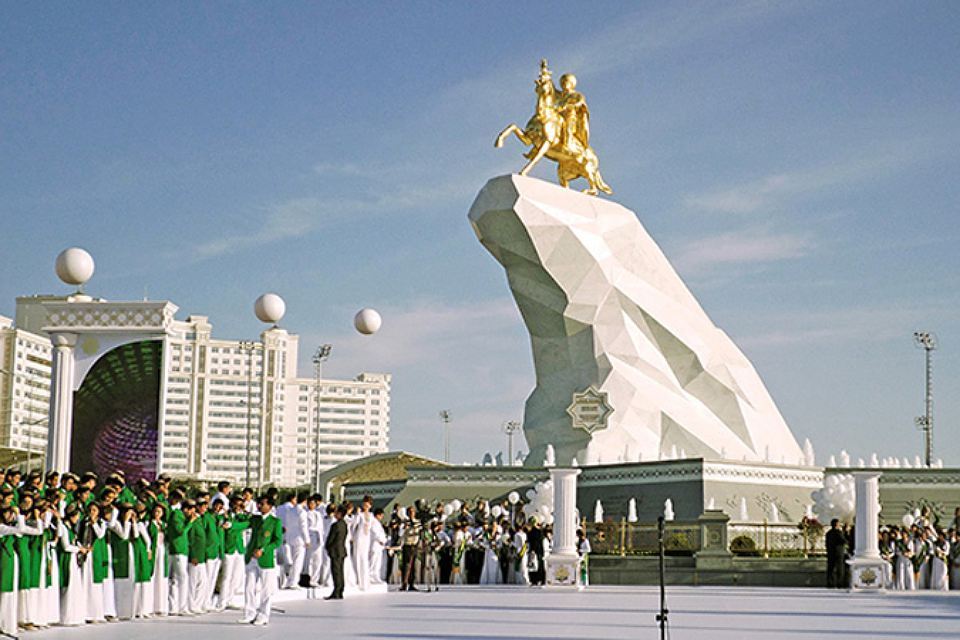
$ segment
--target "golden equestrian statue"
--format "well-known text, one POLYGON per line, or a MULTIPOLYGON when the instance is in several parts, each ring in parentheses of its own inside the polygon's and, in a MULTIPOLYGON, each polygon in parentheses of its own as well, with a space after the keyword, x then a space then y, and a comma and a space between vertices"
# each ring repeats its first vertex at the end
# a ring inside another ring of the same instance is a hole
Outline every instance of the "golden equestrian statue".
POLYGON ((529 162, 519 171, 520 175, 527 175, 542 158, 546 157, 558 163, 558 179, 561 186, 568 187, 571 180, 581 177, 588 181, 589 186, 584 192, 595 196, 600 191, 612 195, 612 191, 600 175, 598 158, 589 145, 589 112, 584 96, 576 90, 577 79, 573 74, 564 74, 560 79, 560 90, 553 84, 552 75, 545 60, 541 60, 540 74, 535 83, 535 90, 538 97, 536 111, 523 130, 515 124, 510 124, 496 138, 495 147, 500 148, 509 134, 513 133, 522 143, 531 147, 525 155, 529 162))

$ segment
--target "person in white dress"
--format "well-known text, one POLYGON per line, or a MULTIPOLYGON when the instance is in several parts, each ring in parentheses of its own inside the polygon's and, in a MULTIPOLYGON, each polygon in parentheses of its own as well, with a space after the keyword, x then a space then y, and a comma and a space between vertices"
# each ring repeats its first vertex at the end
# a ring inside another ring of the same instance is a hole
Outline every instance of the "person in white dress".
MULTIPOLYGON (((134 512, 131 506, 123 505, 108 522, 111 552, 112 581, 115 607, 115 616, 122 620, 128 620, 133 617, 134 607, 134 564, 132 540, 134 512), (120 572, 123 568, 125 563, 125 574, 120 572), (127 558, 121 558, 118 554, 123 554, 127 558)), ((105 610, 109 618, 109 602, 105 602, 105 610)))
POLYGON ((61 578, 60 591, 60 624, 64 626, 77 626, 83 624, 86 619, 86 599, 83 589, 83 583, 78 556, 81 550, 77 537, 76 530, 80 515, 80 510, 76 504, 71 504, 64 508, 64 515, 59 524, 59 531, 58 542, 60 550, 59 565, 61 578))
POLYGON ((378 508, 374 512, 374 519, 371 532, 371 542, 369 558, 369 572, 371 584, 383 584, 386 577, 384 571, 384 561, 386 553, 385 551, 388 539, 382 523, 383 523, 384 513, 383 509, 378 508))
POLYGON ((20 625, 28 630, 43 626, 45 618, 42 613, 39 584, 24 589, 24 581, 31 581, 43 576, 42 548, 44 531, 42 514, 30 495, 23 495, 21 499, 21 528, 18 543, 18 559, 21 563, 20 580, 18 587, 18 616, 20 625), (35 570, 29 563, 35 554, 41 557, 41 566, 35 570), (38 572, 31 577, 31 570, 38 572))
POLYGON ((43 527, 46 533, 42 551, 43 555, 41 565, 40 588, 40 621, 42 628, 60 623, 60 574, 57 550, 60 530, 60 521, 59 510, 54 502, 44 501, 43 527))
POLYGON ((19 598, 17 590, 19 579, 19 562, 14 549, 25 525, 22 516, 18 515, 14 508, 4 507, 0 513, 0 551, 3 555, 3 566, 11 571, 9 578, 4 574, 2 581, 8 585, 10 589, 0 590, 0 632, 15 638, 18 633, 19 611, 19 598))
POLYGON ((155 616, 166 616, 169 612, 169 558, 165 533, 165 506, 161 503, 157 503, 153 508, 150 521, 146 527, 151 540, 153 566, 152 585, 153 605, 152 609, 155 616))
POLYGON ((107 525, 100 517, 101 512, 100 505, 92 501, 87 508, 87 513, 78 530, 78 538, 81 549, 81 566, 82 590, 86 598, 86 605, 85 609, 87 622, 103 622, 105 618, 103 585, 109 572, 109 562, 108 545, 105 539, 107 534, 107 525))
POLYGON ((375 519, 372 512, 372 500, 371 496, 364 496, 360 510, 355 518, 350 531, 350 536, 352 547, 352 560, 358 588, 362 591, 368 591, 370 583, 370 555, 373 523, 375 519))
POLYGON ((915 574, 913 561, 914 553, 914 546, 909 531, 904 530, 900 532, 899 539, 895 541, 894 563, 895 577, 894 588, 897 590, 916 590, 915 574))
POLYGON ((914 541, 914 564, 917 569, 917 588, 922 590, 929 589, 930 585, 930 576, 932 549, 933 543, 930 539, 928 531, 924 527, 914 541))
POLYGON ((936 540, 932 544, 930 579, 930 590, 945 591, 949 590, 949 569, 950 545, 942 531, 938 531, 936 540))
POLYGON ((112 537, 118 524, 119 516, 118 511, 111 503, 112 497, 103 501, 102 520, 106 528, 107 533, 105 537, 107 543, 106 547, 108 560, 106 576, 102 583, 103 612, 107 621, 115 621, 117 616, 116 596, 112 537))
POLYGON ((351 534, 356 520, 355 506, 352 503, 346 502, 347 512, 343 520, 347 523, 348 538, 346 545, 346 556, 344 562, 344 579, 345 587, 349 589, 356 589, 358 582, 354 563, 352 558, 354 551, 351 534))
POLYGON ((499 525, 495 522, 491 522, 485 529, 481 542, 484 549, 484 562, 481 575, 480 584, 484 585, 493 584, 499 584, 501 581, 501 572, 498 553, 500 547, 501 535, 499 529, 499 525))
POLYGON ((145 504, 139 503, 135 510, 135 516, 132 522, 132 536, 131 549, 134 555, 134 563, 131 568, 134 576, 133 601, 133 617, 138 618, 151 618, 154 611, 154 601, 152 577, 154 549, 148 526, 149 524, 145 504))

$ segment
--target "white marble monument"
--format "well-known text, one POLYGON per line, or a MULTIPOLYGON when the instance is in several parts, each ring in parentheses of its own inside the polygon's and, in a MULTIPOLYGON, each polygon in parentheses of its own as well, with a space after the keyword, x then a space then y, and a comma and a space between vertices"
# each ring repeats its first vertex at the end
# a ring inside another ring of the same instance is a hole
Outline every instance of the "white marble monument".
POLYGON ((676 449, 694 457, 797 464, 805 457, 751 363, 723 331, 712 323, 633 212, 616 203, 579 193, 533 178, 509 175, 491 179, 475 199, 468 217, 480 241, 505 268, 509 284, 529 332, 538 382, 525 407, 524 432, 532 451, 527 464, 542 464, 548 443, 555 446, 557 465, 569 465, 572 459, 586 460, 588 444, 595 458, 612 462, 627 449, 647 460, 658 460, 676 449))

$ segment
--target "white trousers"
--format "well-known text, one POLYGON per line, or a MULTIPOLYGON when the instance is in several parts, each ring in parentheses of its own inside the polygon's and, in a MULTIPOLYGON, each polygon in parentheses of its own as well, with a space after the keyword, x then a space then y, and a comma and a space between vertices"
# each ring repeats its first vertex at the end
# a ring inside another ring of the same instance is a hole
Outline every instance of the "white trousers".
POLYGON ((371 547, 369 569, 370 582, 374 584, 384 584, 383 568, 384 550, 380 545, 376 544, 371 547))
POLYGON ((316 535, 311 535, 311 546, 307 553, 307 568, 306 572, 310 577, 310 583, 314 585, 319 585, 323 583, 324 564, 326 555, 320 537, 316 535))
POLYGON ((189 610, 189 580, 187 567, 188 565, 188 556, 179 554, 170 556, 169 587, 169 613, 173 615, 181 615, 189 610))
POLYGON ((232 553, 226 555, 223 560, 222 571, 222 576, 218 606, 220 610, 233 606, 233 603, 238 595, 242 595, 244 591, 244 577, 245 579, 244 556, 240 553, 232 553))
POLYGON ((13 636, 18 635, 18 595, 15 587, 18 583, 19 562, 14 560, 13 585, 15 586, 13 591, 0 593, 0 632, 13 636))
POLYGON ((205 563, 197 563, 199 564, 188 563, 188 570, 189 593, 188 602, 188 611, 196 614, 205 612, 206 608, 206 567, 205 563))
POLYGON ((131 576, 127 578, 116 578, 112 581, 113 587, 116 617, 123 620, 127 620, 133 617, 134 609, 134 581, 132 574, 134 569, 131 562, 130 567, 131 576))
POLYGON ((0 631, 15 637, 18 632, 18 594, 16 590, 16 585, 18 585, 19 567, 19 562, 16 558, 13 563, 14 567, 13 578, 13 583, 14 589, 9 592, 4 592, 0 593, 0 631))
POLYGON ((355 547, 353 559, 354 563, 354 569, 356 576, 357 586, 361 591, 365 591, 369 589, 370 581, 370 561, 369 542, 366 549, 359 549, 355 547))
POLYGON ((277 569, 264 569, 259 567, 258 561, 254 557, 246 566, 245 576, 244 619, 250 621, 261 619, 269 623, 272 597, 278 589, 278 576, 277 569))
POLYGON ((206 561, 206 591, 204 608, 208 610, 212 610, 216 608, 215 593, 220 572, 221 560, 217 558, 206 561))
POLYGON ((93 580, 93 556, 89 553, 81 570, 83 589, 86 599, 86 621, 103 621, 105 617, 103 605, 103 583, 95 583, 93 580))
POLYGON ((297 587, 299 583, 300 575, 303 569, 306 549, 304 542, 301 538, 296 538, 288 544, 284 545, 284 572, 285 574, 282 588, 289 589, 297 587))
POLYGON ((133 616, 139 618, 151 616, 154 612, 154 602, 153 585, 152 581, 147 581, 143 582, 134 582, 133 597, 133 616))

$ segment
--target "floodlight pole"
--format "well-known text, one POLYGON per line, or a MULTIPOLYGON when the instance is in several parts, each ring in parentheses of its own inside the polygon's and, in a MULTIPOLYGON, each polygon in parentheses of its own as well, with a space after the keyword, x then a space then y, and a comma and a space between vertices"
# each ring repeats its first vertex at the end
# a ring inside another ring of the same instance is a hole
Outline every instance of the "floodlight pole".
POLYGON ((916 424, 924 433, 924 463, 927 468, 931 467, 933 450, 932 445, 933 419, 932 366, 932 353, 937 347, 936 338, 931 332, 917 331, 914 335, 915 345, 925 350, 925 410, 924 415, 916 418, 916 424))
POLYGON ((520 431, 522 426, 520 422, 515 420, 504 422, 503 429, 504 433, 507 435, 508 445, 508 453, 507 466, 512 466, 514 461, 513 456, 513 440, 514 434, 520 431))
POLYGON ((247 373, 246 426, 245 487, 251 487, 252 468, 251 467, 251 439, 252 417, 252 392, 254 361, 253 355, 257 345, 254 341, 239 341, 239 348, 247 353, 247 365, 248 369, 247 373))
POLYGON ((330 356, 332 349, 332 345, 328 344, 322 344, 315 352, 312 358, 315 371, 315 408, 314 415, 315 419, 314 440, 314 471, 313 484, 315 488, 315 492, 319 493, 320 489, 319 485, 320 473, 320 416, 322 365, 330 356))
POLYGON ((443 450, 444 462, 450 463, 450 439, 449 426, 452 419, 451 414, 449 410, 444 409, 439 412, 439 416, 443 426, 443 450))

